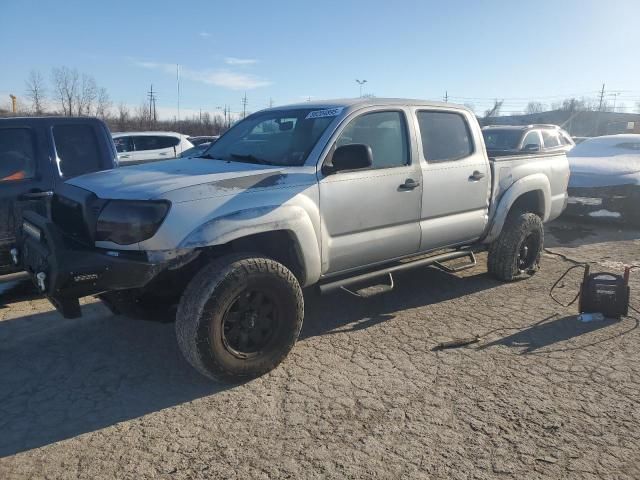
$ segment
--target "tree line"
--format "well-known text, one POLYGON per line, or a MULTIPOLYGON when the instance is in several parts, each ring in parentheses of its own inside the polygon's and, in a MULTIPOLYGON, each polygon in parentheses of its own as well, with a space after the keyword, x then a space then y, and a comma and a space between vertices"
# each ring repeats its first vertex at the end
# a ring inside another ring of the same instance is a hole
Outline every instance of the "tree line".
MULTIPOLYGON (((99 85, 92 75, 81 73, 76 69, 63 66, 52 68, 48 80, 39 70, 32 70, 25 82, 24 101, 17 101, 17 114, 24 115, 94 116, 104 120, 112 131, 171 130, 190 135, 218 135, 225 131, 235 119, 229 117, 226 122, 221 116, 212 115, 208 112, 182 119, 158 120, 149 102, 143 101, 136 107, 132 108, 124 103, 114 105, 106 88, 99 85)), ((11 106, 0 108, 0 116, 12 115, 11 106)))

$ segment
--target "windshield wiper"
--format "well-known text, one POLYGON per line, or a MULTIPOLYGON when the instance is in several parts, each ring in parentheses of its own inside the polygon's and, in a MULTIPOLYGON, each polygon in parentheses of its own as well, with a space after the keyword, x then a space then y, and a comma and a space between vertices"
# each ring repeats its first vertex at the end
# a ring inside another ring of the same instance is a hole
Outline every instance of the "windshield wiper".
POLYGON ((272 164, 266 160, 253 156, 255 155, 249 154, 242 154, 230 153, 230 156, 234 158, 252 163, 270 165, 272 164))

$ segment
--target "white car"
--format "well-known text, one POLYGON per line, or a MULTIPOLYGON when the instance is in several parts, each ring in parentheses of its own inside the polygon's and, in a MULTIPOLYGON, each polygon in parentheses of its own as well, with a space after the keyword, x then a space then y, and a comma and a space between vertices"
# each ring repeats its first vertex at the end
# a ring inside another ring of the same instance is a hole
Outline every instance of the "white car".
POLYGON ((195 146, 189 141, 187 136, 174 132, 160 132, 149 131, 147 132, 121 132, 113 133, 113 138, 118 154, 118 159, 121 166, 165 159, 178 158, 181 156, 182 152, 195 146))
POLYGON ((640 155, 640 134, 619 134, 590 138, 580 143, 568 153, 571 174, 569 186, 569 204, 566 213, 593 217, 606 217, 617 218, 634 225, 640 225, 640 155))

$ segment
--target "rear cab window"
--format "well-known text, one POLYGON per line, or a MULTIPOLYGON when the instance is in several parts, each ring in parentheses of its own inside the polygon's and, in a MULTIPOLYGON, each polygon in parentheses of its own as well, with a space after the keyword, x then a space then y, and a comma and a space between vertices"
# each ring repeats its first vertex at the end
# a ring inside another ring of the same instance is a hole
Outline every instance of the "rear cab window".
POLYGON ((417 116, 421 137, 423 154, 425 159, 428 163, 437 163, 461 160, 473 154, 474 146, 470 129, 466 120, 462 114, 455 112, 433 111, 418 111, 417 116))
POLYGON ((36 166, 35 136, 32 130, 28 128, 4 128, 0 130, 0 183, 13 182, 32 178, 35 176, 36 166))
POLYGON ((63 178, 69 178, 81 175, 87 173, 102 170, 101 152, 98 142, 98 138, 94 129, 91 125, 81 124, 63 124, 55 125, 52 129, 54 143, 57 155, 59 175, 63 178))

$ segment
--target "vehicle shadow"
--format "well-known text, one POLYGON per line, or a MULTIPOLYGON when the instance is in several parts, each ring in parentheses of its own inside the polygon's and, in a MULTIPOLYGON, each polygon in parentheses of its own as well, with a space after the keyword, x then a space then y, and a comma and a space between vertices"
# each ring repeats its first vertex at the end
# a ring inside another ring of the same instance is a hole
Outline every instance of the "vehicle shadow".
POLYGON ((86 317, 76 320, 64 320, 54 311, 0 321, 0 441, 0 457, 8 456, 109 426, 159 410, 220 392, 229 387, 209 381, 191 368, 181 356, 175 340, 173 325, 136 321, 120 316, 114 317, 99 303, 83 307, 86 317))
MULTIPOLYGON (((123 316, 112 316, 99 301, 83 306, 84 318, 67 321, 52 311, 0 321, 0 458, 43 446, 223 391, 234 387, 213 382, 203 377, 190 367, 179 352, 174 333, 174 325, 132 320, 123 316)), ((397 311, 444 301, 451 298, 495 287, 501 284, 483 273, 462 278, 429 268, 397 275, 398 288, 391 293, 368 299, 359 299, 342 292, 322 297, 312 292, 305 292, 306 314, 301 341, 314 336, 360 330, 393 319, 397 311)))
POLYGON ((475 274, 460 276, 446 273, 436 268, 429 267, 394 274, 396 288, 390 292, 366 299, 358 298, 343 291, 339 291, 325 297, 314 291, 305 292, 306 312, 305 321, 300 336, 301 340, 316 336, 361 330, 393 319, 399 311, 438 303, 500 286, 502 283, 492 278, 483 269, 475 274))
MULTIPOLYGON (((572 315, 553 319, 547 318, 531 326, 512 334, 480 346, 475 350, 482 350, 499 345, 524 348, 520 354, 550 353, 548 347, 558 343, 567 341, 598 330, 617 324, 620 320, 610 319, 585 323, 580 321, 576 315, 572 315)), ((621 332, 616 332, 613 337, 600 338, 587 345, 568 345, 553 351, 562 351, 589 346, 606 341, 629 332, 637 327, 637 321, 631 328, 621 332)))

